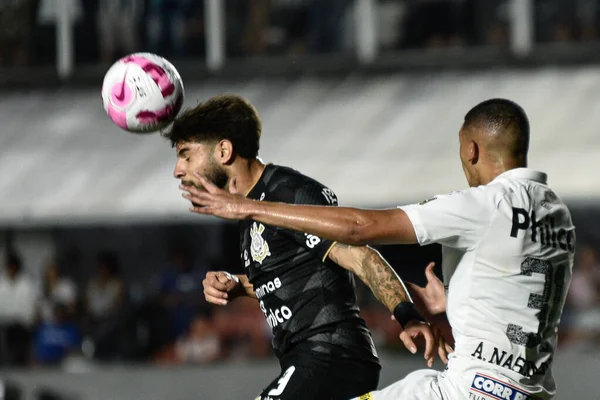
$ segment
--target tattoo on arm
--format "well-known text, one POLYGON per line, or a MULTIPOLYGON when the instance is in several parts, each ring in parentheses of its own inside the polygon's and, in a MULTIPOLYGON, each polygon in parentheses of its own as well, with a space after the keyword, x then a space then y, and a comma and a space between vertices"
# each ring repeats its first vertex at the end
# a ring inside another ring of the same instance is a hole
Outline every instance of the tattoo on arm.
POLYGON ((360 247, 350 246, 338 243, 332 250, 329 256, 331 260, 342 267, 351 271, 361 279, 371 290, 377 299, 391 311, 401 302, 412 301, 402 281, 396 273, 378 251, 366 246, 360 247))

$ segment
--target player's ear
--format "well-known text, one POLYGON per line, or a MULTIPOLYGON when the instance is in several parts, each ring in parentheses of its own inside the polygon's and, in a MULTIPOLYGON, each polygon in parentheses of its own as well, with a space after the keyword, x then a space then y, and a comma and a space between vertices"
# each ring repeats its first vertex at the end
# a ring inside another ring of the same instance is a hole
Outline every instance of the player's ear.
POLYGON ((468 153, 468 159, 471 164, 477 164, 479 156, 479 148, 478 144, 474 141, 470 140, 467 147, 468 153))
POLYGON ((223 164, 229 164, 233 161, 234 157, 233 145, 230 140, 223 139, 218 143, 216 147, 217 159, 223 164))

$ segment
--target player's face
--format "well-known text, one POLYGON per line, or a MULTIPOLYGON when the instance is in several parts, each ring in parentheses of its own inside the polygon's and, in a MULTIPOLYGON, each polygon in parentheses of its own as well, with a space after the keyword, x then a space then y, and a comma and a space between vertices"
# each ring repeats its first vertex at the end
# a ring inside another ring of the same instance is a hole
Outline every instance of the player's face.
POLYGON ((182 184, 193 186, 200 187, 198 180, 193 173, 198 173, 220 188, 226 187, 228 180, 228 176, 225 170, 216 160, 214 154, 214 144, 183 142, 177 144, 176 149, 178 158, 174 172, 174 177, 180 180, 182 184))

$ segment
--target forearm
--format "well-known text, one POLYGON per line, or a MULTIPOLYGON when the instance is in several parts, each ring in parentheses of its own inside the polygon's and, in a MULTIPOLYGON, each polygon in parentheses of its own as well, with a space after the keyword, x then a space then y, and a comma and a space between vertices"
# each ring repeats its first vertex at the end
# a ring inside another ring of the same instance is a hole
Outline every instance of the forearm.
POLYGON ((369 286, 376 298, 392 312, 397 305, 402 302, 410 302, 411 300, 402 281, 389 264, 381 256, 376 250, 368 249, 370 250, 363 260, 361 269, 359 269, 359 278, 369 286))
POLYGON ((248 204, 248 218, 267 224, 313 234, 323 238, 353 245, 376 244, 408 244, 417 242, 413 227, 408 218, 403 211, 398 209, 378 210, 366 210, 343 207, 304 206, 279 203, 254 201, 248 204))
MULTIPOLYGON (((392 312, 399 303, 404 302, 410 302, 411 299, 402 281, 392 268, 376 250, 368 247, 359 247, 347 246, 345 251, 332 251, 330 254, 330 259, 345 268, 350 270, 369 287, 376 298, 392 312)), ((344 245, 337 244, 336 247, 344 245)))
POLYGON ((245 275, 235 275, 239 280, 246 295, 246 296, 257 299, 256 293, 254 291, 253 286, 249 281, 248 277, 245 275))

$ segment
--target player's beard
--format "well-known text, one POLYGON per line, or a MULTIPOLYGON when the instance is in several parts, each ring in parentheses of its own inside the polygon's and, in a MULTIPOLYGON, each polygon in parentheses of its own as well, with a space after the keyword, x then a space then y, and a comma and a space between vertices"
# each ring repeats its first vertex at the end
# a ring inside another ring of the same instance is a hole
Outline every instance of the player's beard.
POLYGON ((224 189, 227 185, 229 178, 226 172, 213 158, 209 158, 209 162, 206 169, 205 174, 206 179, 208 180, 220 189, 224 189))

